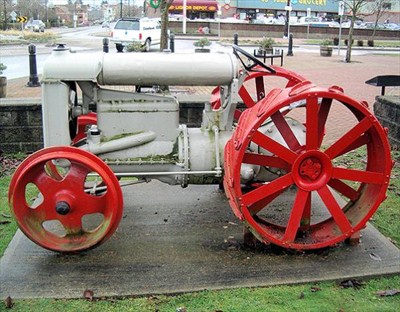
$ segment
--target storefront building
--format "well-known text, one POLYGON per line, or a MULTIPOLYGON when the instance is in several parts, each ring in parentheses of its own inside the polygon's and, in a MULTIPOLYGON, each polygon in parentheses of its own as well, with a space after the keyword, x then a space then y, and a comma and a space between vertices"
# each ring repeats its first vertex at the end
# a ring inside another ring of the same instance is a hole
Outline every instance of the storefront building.
MULTIPOLYGON (((275 18, 279 18, 286 15, 285 7, 288 5, 288 0, 237 0, 237 10, 240 19, 259 20, 266 17, 275 18)), ((298 17, 307 16, 308 12, 310 16, 314 16, 328 19, 334 15, 337 15, 338 9, 338 0, 290 0, 290 7, 292 8, 291 15, 293 17, 298 17)))
MULTIPOLYGON (((286 15, 285 7, 287 6, 289 0, 187 0, 187 16, 189 19, 208 18, 213 19, 218 17, 217 12, 219 12, 221 18, 235 18, 243 20, 258 20, 266 18, 278 18, 286 15)), ((292 7, 291 16, 296 17, 306 16, 309 11, 310 16, 329 17, 338 13, 338 0, 290 0, 290 6, 292 7)), ((169 10, 170 14, 177 16, 182 15, 183 11, 183 0, 174 0, 169 10)))

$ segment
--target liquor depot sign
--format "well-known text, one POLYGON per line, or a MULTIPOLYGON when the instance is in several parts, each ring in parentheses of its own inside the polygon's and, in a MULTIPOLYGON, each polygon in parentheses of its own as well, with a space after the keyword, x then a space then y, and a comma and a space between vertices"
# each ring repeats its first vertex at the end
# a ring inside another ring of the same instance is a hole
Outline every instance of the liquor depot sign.
MULTIPOLYGON (((186 9, 188 10, 197 11, 203 11, 210 12, 217 11, 218 9, 217 4, 212 2, 209 3, 205 2, 187 1, 186 9)), ((170 11, 183 11, 183 3, 180 1, 174 1, 174 2, 169 8, 170 11)))
MULTIPOLYGON (((338 8, 338 1, 334 0, 291 0, 291 6, 293 10, 306 11, 309 7, 312 11, 319 12, 323 11, 328 12, 337 12, 338 8)), ((238 0, 238 8, 268 9, 283 10, 287 4, 287 0, 238 0)))

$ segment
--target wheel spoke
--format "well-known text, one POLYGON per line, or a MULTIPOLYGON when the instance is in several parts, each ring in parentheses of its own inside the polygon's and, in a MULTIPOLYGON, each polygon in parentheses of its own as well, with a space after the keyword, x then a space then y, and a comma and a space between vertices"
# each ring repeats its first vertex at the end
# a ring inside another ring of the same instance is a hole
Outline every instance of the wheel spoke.
POLYGON ((384 175, 382 173, 376 172, 367 171, 352 169, 347 169, 345 168, 333 167, 332 177, 337 179, 341 179, 359 182, 365 183, 380 184, 384 183, 385 179, 384 175))
POLYGON ((252 141, 260 146, 265 149, 276 155, 278 157, 284 160, 290 164, 293 164, 297 156, 297 154, 286 147, 277 142, 259 131, 256 131, 252 137, 252 141))
POLYGON ((291 174, 287 174, 273 181, 258 188, 247 193, 242 196, 242 204, 249 206, 260 201, 269 196, 276 193, 281 191, 289 186, 293 184, 293 182, 291 174))
POLYGON ((319 142, 318 113, 319 106, 318 105, 318 97, 312 97, 307 99, 306 108, 306 150, 316 150, 319 146, 319 142))
POLYGON ((303 190, 302 189, 298 189, 296 196, 289 219, 285 232, 283 239, 284 242, 291 243, 294 241, 298 230, 300 226, 300 222, 301 220, 311 193, 303 190))
POLYGON ((249 153, 245 153, 243 159, 243 163, 251 164, 270 167, 283 169, 287 171, 289 167, 288 163, 281 159, 275 156, 271 156, 260 154, 249 153))
POLYGON ((76 190, 77 188, 84 189, 84 185, 87 175, 87 174, 92 171, 87 167, 82 165, 81 164, 72 162, 71 165, 70 170, 62 182, 66 185, 62 185, 67 188, 76 190))
POLYGON ((358 192, 348 185, 340 180, 336 179, 331 179, 327 184, 338 192, 350 199, 350 200, 354 202, 355 201, 359 198, 360 194, 358 192))
POLYGON ((324 135, 326 122, 329 114, 332 102, 332 99, 328 98, 323 98, 319 109, 318 116, 318 133, 317 131, 318 139, 318 147, 320 147, 322 143, 324 135))
POLYGON ((31 214, 30 218, 34 218, 43 222, 47 220, 53 220, 58 218, 59 216, 56 211, 55 207, 55 203, 51 200, 46 200, 48 199, 44 198, 43 202, 35 208, 33 209, 29 209, 29 214, 31 214))
POLYGON ((370 141, 370 136, 366 133, 365 133, 358 138, 352 143, 350 144, 338 155, 336 157, 340 156, 349 152, 357 149, 364 145, 368 144, 370 141))
POLYGON ((255 104, 255 103, 251 96, 247 90, 244 86, 242 86, 239 91, 239 94, 241 98, 242 98, 245 105, 249 108, 254 106, 255 104))
POLYGON ((61 222, 65 229, 67 237, 68 236, 82 235, 84 232, 82 224, 82 218, 80 215, 79 217, 75 214, 73 214, 65 218, 59 218, 60 222, 61 222))
POLYGON ((58 170, 53 161, 47 161, 45 165, 45 169, 50 176, 54 179, 58 181, 61 181, 63 178, 58 171, 58 170))
POLYGON ((292 130, 288 124, 282 113, 278 111, 272 115, 271 114, 271 118, 282 136, 287 145, 290 149, 294 151, 301 147, 297 139, 292 130))
POLYGON ((82 215, 97 213, 103 213, 107 205, 107 195, 105 194, 99 196, 89 195, 84 193, 83 196, 81 196, 79 201, 82 208, 80 208, 82 212, 82 215))
POLYGON ((263 76, 260 76, 255 78, 256 87, 257 97, 257 102, 264 98, 265 96, 264 80, 263 76))
POLYGON ((329 189, 326 185, 324 186, 318 190, 318 193, 327 208, 338 226, 342 233, 346 233, 346 232, 350 231, 351 227, 352 227, 346 216, 339 205, 329 189))
POLYGON ((43 171, 33 177, 33 182, 42 194, 45 199, 49 197, 52 197, 55 189, 59 187, 60 183, 60 181, 56 180, 52 177, 48 176, 46 172, 43 171))
POLYGON ((324 152, 332 159, 333 159, 340 155, 351 145, 364 133, 372 126, 371 123, 367 117, 365 117, 354 127, 345 134, 337 141, 324 152))

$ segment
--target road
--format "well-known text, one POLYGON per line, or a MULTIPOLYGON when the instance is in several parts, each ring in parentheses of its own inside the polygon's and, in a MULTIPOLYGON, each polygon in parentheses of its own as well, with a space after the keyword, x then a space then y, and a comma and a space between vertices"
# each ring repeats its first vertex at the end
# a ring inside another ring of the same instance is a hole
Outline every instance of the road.
MULTIPOLYGON (((108 35, 109 29, 98 26, 90 26, 92 27, 70 28, 55 28, 51 30, 59 35, 60 39, 56 42, 66 44, 73 50, 79 51, 84 50, 90 52, 97 52, 102 49, 103 39, 108 35)), ((29 59, 27 46, 18 46, 11 45, 2 47, 0 51, 0 61, 8 67, 3 73, 10 79, 29 76, 29 59)), ((42 73, 44 63, 54 47, 41 44, 36 44, 37 54, 37 71, 39 75, 42 73)), ((175 51, 182 53, 193 53, 194 49, 194 40, 186 39, 175 40, 175 51)), ((295 46, 294 53, 319 53, 319 46, 303 46, 295 46)), ((221 51, 231 51, 231 47, 222 45, 216 42, 212 42, 210 48, 212 52, 221 51)), ((375 53, 377 51, 366 50, 353 50, 352 55, 375 53)), ((159 45, 155 45, 151 47, 151 52, 159 51, 159 45)), ((115 45, 110 45, 109 49, 111 53, 116 53, 115 45)), ((243 47, 251 53, 255 47, 243 47)), ((341 55, 345 55, 345 48, 342 47, 341 55)), ((284 48, 284 53, 286 54, 287 48, 284 48)), ((333 53, 337 53, 336 49, 333 53)))

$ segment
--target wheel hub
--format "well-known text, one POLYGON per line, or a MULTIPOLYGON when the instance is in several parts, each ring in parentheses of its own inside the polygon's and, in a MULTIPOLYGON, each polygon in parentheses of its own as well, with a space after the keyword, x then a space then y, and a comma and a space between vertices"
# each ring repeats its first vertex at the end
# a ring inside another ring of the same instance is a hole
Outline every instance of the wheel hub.
POLYGON ((299 170, 299 174, 304 178, 308 178, 312 180, 316 180, 319 176, 321 173, 322 169, 322 165, 320 160, 316 158, 312 157, 303 160, 300 165, 299 170))
POLYGON ((70 206, 67 202, 63 201, 59 201, 61 202, 57 202, 55 208, 56 212, 61 215, 66 215, 71 211, 71 207, 70 206))
POLYGON ((313 191, 317 190, 323 186, 327 184, 331 177, 332 171, 332 165, 331 161, 325 153, 315 150, 305 152, 299 156, 293 165, 293 179, 296 185, 304 190, 309 191, 313 191))

